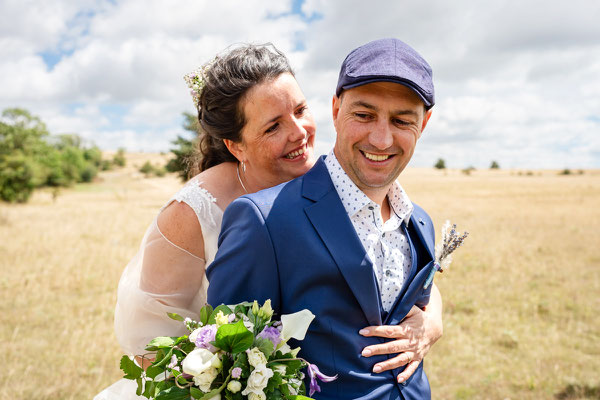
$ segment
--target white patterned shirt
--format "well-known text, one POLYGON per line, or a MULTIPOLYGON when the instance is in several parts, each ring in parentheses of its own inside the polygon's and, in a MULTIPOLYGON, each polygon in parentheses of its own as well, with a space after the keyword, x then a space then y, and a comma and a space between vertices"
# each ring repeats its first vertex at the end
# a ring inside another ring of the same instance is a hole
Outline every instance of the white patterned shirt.
POLYGON ((372 262, 379 286, 383 308, 386 312, 390 311, 398 296, 403 285, 409 274, 412 262, 412 255, 408 240, 401 226, 402 222, 408 223, 413 210, 412 203, 398 182, 394 182, 387 194, 387 198, 391 209, 390 218, 384 223, 381 214, 380 206, 363 193, 344 171, 332 150, 324 160, 333 183, 345 209, 368 256, 372 262))

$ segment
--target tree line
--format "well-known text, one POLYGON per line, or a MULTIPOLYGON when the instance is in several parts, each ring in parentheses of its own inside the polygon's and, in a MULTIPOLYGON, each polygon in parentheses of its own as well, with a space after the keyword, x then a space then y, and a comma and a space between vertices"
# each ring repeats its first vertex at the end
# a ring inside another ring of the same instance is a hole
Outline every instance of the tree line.
POLYGON ((33 115, 23 108, 10 108, 3 111, 0 121, 0 199, 7 202, 27 202, 34 189, 42 187, 64 187, 81 182, 91 182, 100 170, 106 170, 116 166, 125 166, 124 150, 120 149, 112 160, 103 160, 101 151, 96 145, 86 145, 81 137, 75 134, 51 135, 46 126, 39 117, 33 115))

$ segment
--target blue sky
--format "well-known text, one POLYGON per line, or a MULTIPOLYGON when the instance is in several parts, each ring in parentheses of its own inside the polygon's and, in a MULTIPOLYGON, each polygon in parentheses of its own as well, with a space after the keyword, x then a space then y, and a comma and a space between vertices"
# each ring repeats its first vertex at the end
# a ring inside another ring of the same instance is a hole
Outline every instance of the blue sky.
POLYGON ((200 0, 92 0, 48 2, 7 0, 0 2, 0 108, 23 107, 42 118, 52 133, 76 133, 106 149, 124 147, 133 151, 168 151, 171 141, 181 133, 182 111, 195 111, 182 77, 234 42, 272 42, 289 56, 318 125, 318 152, 327 152, 336 137, 331 121, 330 106, 340 64, 351 49, 376 38, 397 37, 414 46, 433 66, 437 101, 432 118, 418 146, 411 166, 430 166, 441 156, 450 167, 487 167, 493 159, 506 168, 600 168, 600 18, 600 3, 578 0, 567 3, 532 0, 483 2, 471 0, 417 2, 302 0, 285 1, 237 0, 208 1, 200 0))

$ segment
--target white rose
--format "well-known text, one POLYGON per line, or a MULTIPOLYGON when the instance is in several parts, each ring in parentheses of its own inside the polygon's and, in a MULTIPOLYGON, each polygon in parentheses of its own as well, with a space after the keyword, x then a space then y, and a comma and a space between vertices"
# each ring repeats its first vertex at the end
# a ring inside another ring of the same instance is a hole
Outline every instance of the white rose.
POLYGON ((305 309, 295 313, 281 316, 282 330, 282 337, 284 342, 286 342, 291 338, 299 340, 303 340, 310 324, 315 317, 309 310, 305 309))
POLYGON ((232 380, 228 383, 227 388, 231 393, 236 393, 240 391, 242 387, 242 385, 239 381, 235 380, 232 380))
POLYGON ((264 354, 264 353, 257 348, 255 347, 250 350, 246 350, 248 357, 248 361, 250 365, 256 368, 260 365, 263 365, 267 363, 267 360, 264 354))
POLYGON ((274 371, 277 372, 282 375, 285 375, 287 371, 287 369, 285 365, 277 364, 279 365, 274 366, 274 371))
POLYGON ((248 400, 266 400, 266 396, 263 391, 259 393, 250 393, 248 397, 248 400))
POLYGON ((274 374, 272 370, 267 367, 263 364, 255 368, 251 373, 247 381, 247 385, 241 395, 247 395, 251 393, 258 394, 256 395, 264 394, 263 390, 267 385, 269 380, 274 374))
POLYGON ((210 368, 220 368, 222 364, 217 354, 212 354, 209 350, 202 348, 198 348, 189 353, 183 361, 182 366, 183 372, 195 376, 210 368))
POLYGON ((211 367, 197 375, 193 377, 195 385, 199 387, 202 391, 206 393, 210 391, 211 384, 218 375, 218 370, 211 367))

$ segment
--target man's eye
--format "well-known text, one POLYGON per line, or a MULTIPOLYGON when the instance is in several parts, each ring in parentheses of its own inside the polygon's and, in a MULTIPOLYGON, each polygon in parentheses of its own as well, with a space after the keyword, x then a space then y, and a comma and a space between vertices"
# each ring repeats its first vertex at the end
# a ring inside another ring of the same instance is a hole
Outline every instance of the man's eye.
POLYGON ((362 119, 369 119, 369 114, 365 113, 356 112, 355 115, 357 118, 362 119))
POLYGON ((394 119, 394 121, 393 122, 398 125, 407 126, 405 125, 410 125, 410 122, 400 119, 394 119))
POLYGON ((278 129, 279 125, 279 123, 275 123, 266 130, 265 133, 270 133, 274 132, 278 129))
POLYGON ((296 114, 297 116, 301 116, 305 114, 307 112, 308 108, 309 107, 305 105, 296 110, 296 114))

